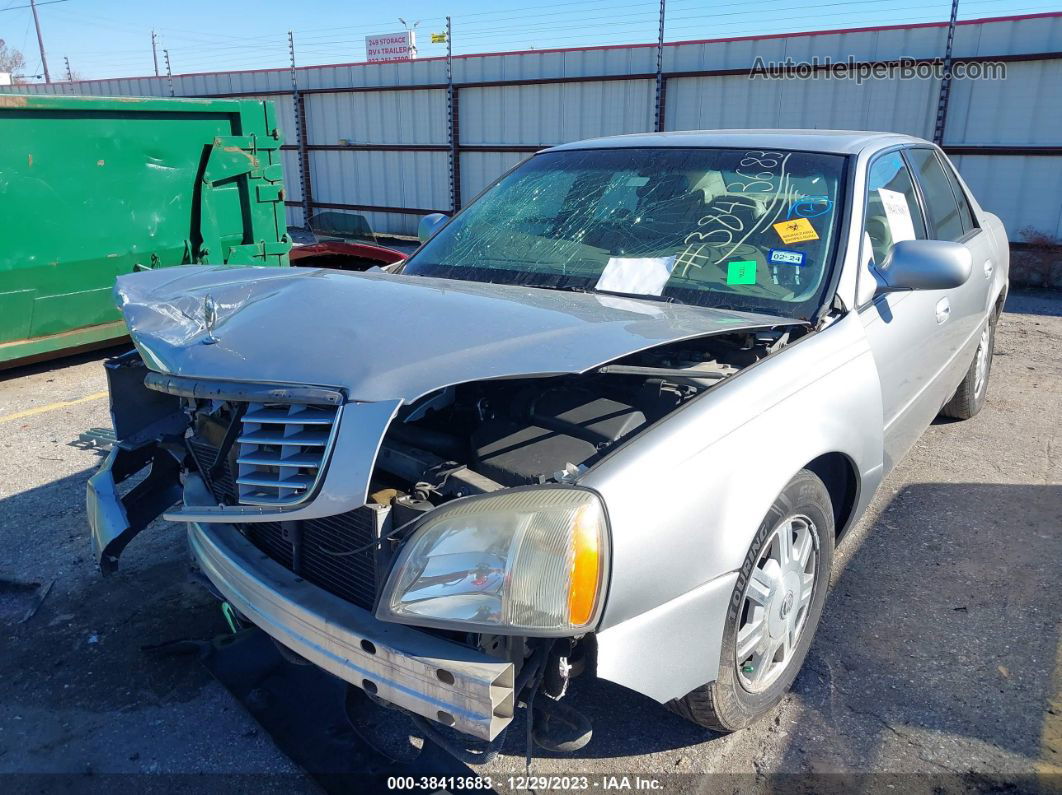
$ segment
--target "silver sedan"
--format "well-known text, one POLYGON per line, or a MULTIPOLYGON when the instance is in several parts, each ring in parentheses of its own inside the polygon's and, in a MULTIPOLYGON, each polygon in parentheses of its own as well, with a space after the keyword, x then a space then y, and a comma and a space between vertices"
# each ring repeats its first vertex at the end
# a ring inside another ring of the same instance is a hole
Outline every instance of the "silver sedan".
POLYGON ((982 209, 940 148, 896 134, 820 131, 722 131, 627 136, 565 145, 536 154, 504 176, 454 218, 424 218, 421 247, 404 263, 365 273, 300 269, 186 267, 122 276, 115 290, 137 350, 108 363, 118 444, 89 485, 89 517, 102 568, 112 571, 125 544, 157 514, 186 524, 195 563, 235 612, 271 635, 283 650, 329 670, 376 701, 399 707, 439 742, 490 752, 522 704, 529 705, 535 740, 544 747, 571 751, 587 741, 591 727, 561 699, 578 675, 601 677, 639 691, 701 725, 726 731, 742 728, 771 710, 796 678, 823 612, 835 544, 864 511, 882 480, 938 413, 965 420, 985 403, 996 324, 1008 286, 1008 246, 1001 220, 982 209), (123 498, 116 484, 147 466, 148 479, 123 498))

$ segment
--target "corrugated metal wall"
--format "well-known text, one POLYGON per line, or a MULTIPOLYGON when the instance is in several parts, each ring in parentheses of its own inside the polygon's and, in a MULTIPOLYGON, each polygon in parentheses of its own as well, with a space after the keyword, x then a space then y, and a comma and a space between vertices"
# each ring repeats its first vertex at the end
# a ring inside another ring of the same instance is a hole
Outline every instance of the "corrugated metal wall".
POLYGON ((597 136, 641 132, 652 128, 654 85, 650 79, 606 82, 545 83, 460 89, 461 144, 485 146, 498 145, 550 145, 597 136))
MULTIPOLYGON (((655 44, 454 57, 455 112, 452 129, 448 124, 445 60, 304 67, 296 70, 305 124, 306 177, 300 179, 295 103, 288 69, 209 73, 173 77, 172 93, 177 96, 255 96, 274 100, 284 136, 290 224, 301 225, 303 192, 308 187, 312 210, 345 209, 363 212, 379 231, 412 234, 422 212, 451 210, 451 178, 458 206, 467 202, 498 176, 541 147, 575 139, 652 130, 656 122, 655 44)), ((860 84, 851 79, 748 79, 755 60, 807 62, 813 58, 878 63, 904 58, 940 59, 945 47, 947 26, 936 24, 666 44, 663 53, 663 129, 670 130, 729 127, 795 127, 893 130, 931 139, 941 85, 935 77, 907 80, 872 78, 860 84)), ((999 59, 1007 61, 1007 80, 953 80, 943 143, 984 205, 1004 218, 1013 239, 1026 229, 1062 238, 1062 13, 959 23, 953 48, 956 60, 999 59)), ((20 91, 111 95, 170 96, 171 81, 163 77, 20 86, 20 91)))

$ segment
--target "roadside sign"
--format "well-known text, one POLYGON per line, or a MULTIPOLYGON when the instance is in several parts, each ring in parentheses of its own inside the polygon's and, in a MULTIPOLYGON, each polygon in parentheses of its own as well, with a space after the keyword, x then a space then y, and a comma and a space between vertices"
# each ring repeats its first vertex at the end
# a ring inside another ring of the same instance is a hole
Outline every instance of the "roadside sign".
POLYGON ((369 62, 381 61, 404 60, 416 58, 416 40, 414 31, 404 31, 399 33, 372 35, 365 37, 366 57, 369 62))

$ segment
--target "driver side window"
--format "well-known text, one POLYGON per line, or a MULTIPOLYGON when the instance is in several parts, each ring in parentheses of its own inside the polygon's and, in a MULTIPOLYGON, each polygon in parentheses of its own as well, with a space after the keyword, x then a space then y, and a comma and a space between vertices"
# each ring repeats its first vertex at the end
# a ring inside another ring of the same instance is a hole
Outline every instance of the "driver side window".
MULTIPOLYGON (((894 243, 914 239, 926 238, 925 222, 917 200, 916 192, 910 172, 900 152, 896 151, 882 156, 873 163, 868 174, 868 196, 866 213, 864 221, 865 243, 869 240, 873 263, 880 265, 894 243)), ((869 255, 864 251, 864 260, 869 255)))

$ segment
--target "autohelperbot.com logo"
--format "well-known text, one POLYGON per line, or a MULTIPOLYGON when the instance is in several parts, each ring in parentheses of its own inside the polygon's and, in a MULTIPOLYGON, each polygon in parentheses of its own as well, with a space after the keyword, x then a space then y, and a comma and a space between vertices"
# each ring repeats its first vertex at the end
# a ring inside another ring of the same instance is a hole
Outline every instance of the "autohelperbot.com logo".
POLYGON ((834 59, 829 56, 814 56, 807 60, 797 61, 790 57, 780 60, 766 60, 758 55, 749 73, 749 78, 803 80, 825 79, 854 80, 859 84, 872 80, 887 80, 891 79, 910 80, 942 79, 948 77, 953 80, 975 79, 980 80, 1005 80, 1007 76, 1007 65, 1004 61, 981 60, 956 60, 948 64, 939 59, 919 59, 911 57, 902 57, 896 60, 884 62, 857 61, 853 55, 843 59, 834 59))

